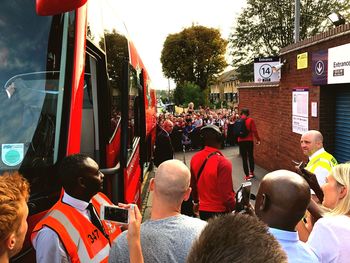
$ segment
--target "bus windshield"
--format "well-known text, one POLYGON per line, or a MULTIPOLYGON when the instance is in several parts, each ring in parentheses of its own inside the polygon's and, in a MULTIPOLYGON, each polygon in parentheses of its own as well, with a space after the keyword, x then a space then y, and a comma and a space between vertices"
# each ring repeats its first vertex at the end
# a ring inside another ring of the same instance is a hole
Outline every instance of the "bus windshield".
POLYGON ((0 171, 38 167, 45 167, 53 164, 53 152, 55 139, 56 119, 58 112, 59 84, 64 16, 38 16, 35 12, 35 1, 29 0, 3 1, 0 12, 0 135, 0 171))

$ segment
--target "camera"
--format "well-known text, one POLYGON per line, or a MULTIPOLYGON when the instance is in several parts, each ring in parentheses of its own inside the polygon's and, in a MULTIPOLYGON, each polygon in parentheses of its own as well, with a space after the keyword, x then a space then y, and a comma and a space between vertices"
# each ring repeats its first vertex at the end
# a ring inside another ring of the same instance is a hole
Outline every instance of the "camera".
POLYGON ((236 200, 235 211, 238 212, 239 212, 245 209, 249 204, 250 199, 252 182, 248 181, 249 182, 243 182, 236 194, 236 200))
POLYGON ((117 222, 121 224, 129 224, 129 209, 133 209, 134 208, 133 205, 128 209, 123 208, 116 206, 112 206, 102 205, 101 208, 100 215, 100 219, 103 220, 112 221, 117 222))

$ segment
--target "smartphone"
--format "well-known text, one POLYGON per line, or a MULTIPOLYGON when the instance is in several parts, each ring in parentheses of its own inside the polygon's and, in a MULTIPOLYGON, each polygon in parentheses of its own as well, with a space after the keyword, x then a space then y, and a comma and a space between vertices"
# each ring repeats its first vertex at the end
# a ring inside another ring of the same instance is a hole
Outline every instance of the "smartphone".
POLYGON ((104 220, 117 222, 121 224, 129 224, 129 209, 122 208, 117 206, 110 206, 102 205, 101 207, 100 216, 101 220, 104 220))
POLYGON ((252 182, 248 181, 247 182, 243 182, 236 194, 236 200, 235 211, 238 212, 242 211, 245 207, 249 205, 251 190, 252 182))

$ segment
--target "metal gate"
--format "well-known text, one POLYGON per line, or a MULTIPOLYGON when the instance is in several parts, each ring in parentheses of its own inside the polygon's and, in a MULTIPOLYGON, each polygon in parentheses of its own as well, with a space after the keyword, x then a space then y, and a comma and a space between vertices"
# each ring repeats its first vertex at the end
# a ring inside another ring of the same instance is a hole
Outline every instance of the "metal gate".
POLYGON ((337 92, 336 99, 336 113, 335 136, 335 157, 339 163, 343 163, 349 161, 350 161, 350 90, 342 90, 337 92))

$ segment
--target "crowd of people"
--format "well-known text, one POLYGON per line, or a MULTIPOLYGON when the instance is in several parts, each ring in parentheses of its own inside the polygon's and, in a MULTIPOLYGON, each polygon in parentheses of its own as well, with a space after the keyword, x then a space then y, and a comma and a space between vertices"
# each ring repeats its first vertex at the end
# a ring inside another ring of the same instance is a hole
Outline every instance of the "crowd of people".
MULTIPOLYGON (((152 206, 150 219, 142 223, 142 218, 138 206, 127 204, 117 204, 129 210, 129 223, 127 231, 117 223, 99 218, 101 205, 112 205, 111 201, 102 193, 104 175, 100 171, 97 163, 89 157, 81 154, 76 154, 65 157, 60 164, 59 168, 63 189, 61 197, 48 213, 35 227, 31 235, 31 240, 36 253, 36 262, 190 262, 347 262, 350 257, 350 163, 338 164, 334 157, 323 148, 323 136, 319 131, 311 130, 302 135, 300 141, 301 150, 310 159, 307 165, 297 164, 294 171, 282 170, 272 171, 264 176, 259 187, 254 208, 250 203, 245 205, 243 211, 235 212, 236 203, 240 201, 232 187, 232 165, 220 150, 223 131, 218 126, 208 123, 199 129, 199 136, 205 147, 193 156, 189 168, 182 162, 170 156, 158 163, 154 178, 150 182, 150 191, 152 191, 152 206), (183 204, 189 200, 193 203, 193 215, 186 215, 182 213, 183 204)), ((6 262, 21 249, 27 229, 26 219, 28 215, 27 205, 29 189, 28 183, 17 172, 0 176, 0 262, 6 262)), ((172 119, 166 119, 160 128, 167 132, 162 136, 167 138, 172 128, 172 119)), ((241 112, 241 116, 248 117, 249 112, 241 112)))
POLYGON ((226 146, 239 145, 239 151, 242 158, 242 162, 246 180, 254 178, 254 170, 255 166, 254 159, 254 141, 259 145, 260 139, 254 119, 249 117, 250 113, 249 109, 243 108, 239 114, 238 109, 227 109, 211 110, 208 108, 204 109, 200 108, 198 111, 190 110, 178 116, 170 114, 163 114, 159 116, 158 121, 157 138, 155 152, 155 165, 159 165, 159 160, 163 160, 171 159, 174 151, 198 149, 202 148, 203 142, 201 135, 201 128, 208 126, 214 126, 218 128, 220 135, 220 149, 226 146), (245 135, 240 136, 240 129, 243 122, 245 129, 245 135))
POLYGON ((183 146, 185 146, 186 150, 199 149, 201 145, 200 143, 199 136, 200 130, 203 126, 211 124, 218 126, 224 137, 223 145, 233 145, 237 144, 237 139, 233 134, 233 124, 240 116, 237 108, 233 109, 220 109, 216 110, 200 108, 198 111, 190 110, 177 115, 169 113, 160 114, 158 117, 158 123, 161 127, 166 120, 171 121, 173 125, 173 129, 170 136, 174 150, 179 151, 183 150, 183 146))

